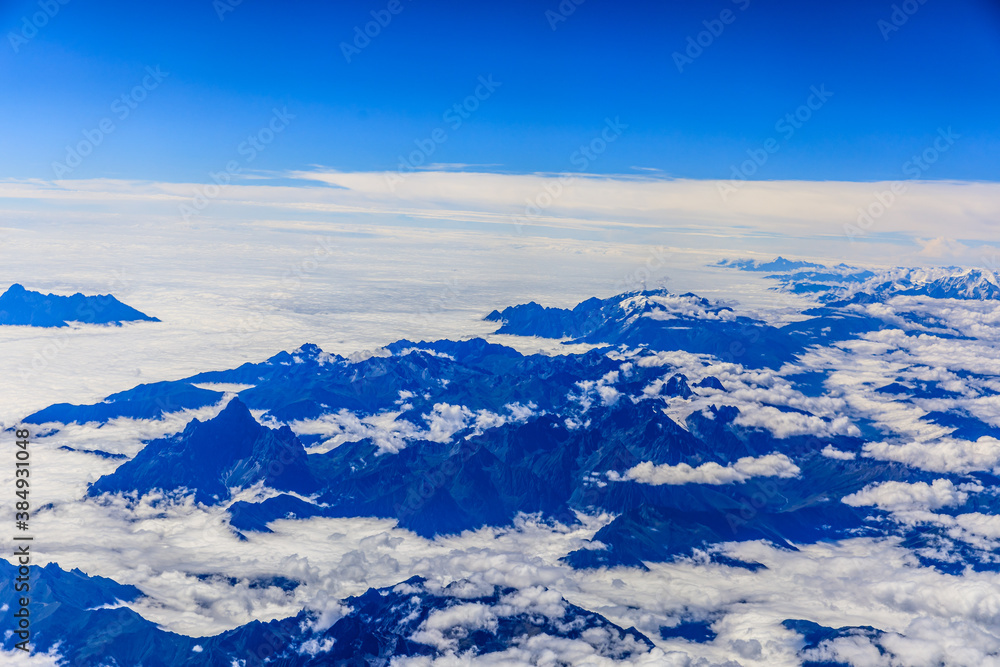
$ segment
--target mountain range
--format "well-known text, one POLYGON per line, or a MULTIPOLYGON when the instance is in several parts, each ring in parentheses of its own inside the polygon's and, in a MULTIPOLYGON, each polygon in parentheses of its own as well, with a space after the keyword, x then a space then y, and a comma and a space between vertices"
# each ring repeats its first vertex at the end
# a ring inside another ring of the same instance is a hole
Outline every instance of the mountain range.
MULTIPOLYGON (((428 541, 449 539, 483 529, 510 530, 527 515, 555 528, 579 526, 586 517, 609 517, 589 539, 562 555, 561 564, 579 572, 648 571, 660 564, 700 562, 751 576, 767 566, 727 555, 733 544, 761 543, 790 554, 817 545, 864 538, 899 541, 917 567, 950 576, 1000 571, 991 542, 962 536, 1000 514, 1000 429, 984 408, 997 388, 988 374, 969 369, 958 374, 898 362, 903 347, 931 340, 969 340, 961 325, 925 304, 996 300, 996 276, 979 270, 867 270, 779 260, 770 263, 726 262, 726 268, 775 273, 770 280, 815 300, 790 324, 777 325, 696 295, 647 290, 585 300, 571 309, 520 304, 486 314, 502 334, 592 345, 588 352, 531 355, 483 339, 394 342, 366 359, 346 358, 307 344, 256 363, 128 389, 92 405, 55 404, 24 419, 56 437, 71 425, 102 426, 121 419, 153 422, 198 411, 179 432, 143 441, 141 449, 88 486, 86 502, 170 497, 225 511, 231 532, 245 542, 270 534, 277 521, 360 518, 384 519, 428 541), (869 374, 847 391, 832 356, 884 346, 884 375, 869 374)), ((53 611, 40 626, 38 649, 55 646, 74 664, 99 665, 103 655, 123 664, 266 664, 256 648, 279 636, 266 665, 387 664, 389 659, 497 654, 558 641, 611 661, 654 656, 661 641, 714 642, 719 627, 711 618, 691 617, 653 633, 625 628, 550 591, 556 611, 535 609, 514 589, 498 586, 469 593, 460 580, 447 585, 414 576, 339 602, 341 610, 332 621, 313 609, 267 623, 255 622, 209 638, 193 639, 161 630, 128 607, 145 594, 137 589, 50 565, 40 571, 44 601, 53 611), (98 630, 110 623, 120 630, 112 635, 98 630)), ((863 624, 831 627, 789 614, 781 627, 800 636, 803 665, 847 664, 820 659, 831 643, 861 640, 888 652, 886 630, 863 624)), ((13 599, 9 585, 0 584, 0 598, 13 599)), ((747 643, 746 656, 762 651, 747 643)))

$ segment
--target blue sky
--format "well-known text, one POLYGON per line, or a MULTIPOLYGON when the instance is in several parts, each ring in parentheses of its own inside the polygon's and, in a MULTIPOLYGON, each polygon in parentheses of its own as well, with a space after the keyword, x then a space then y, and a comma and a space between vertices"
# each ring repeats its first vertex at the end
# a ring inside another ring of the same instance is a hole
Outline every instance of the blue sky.
POLYGON ((612 3, 605 0, 585 0, 561 21, 553 23, 559 2, 465 2, 398 0, 397 13, 348 63, 340 47, 390 2, 269 2, 244 0, 219 16, 220 0, 179 1, 158 7, 142 3, 69 0, 27 40, 24 22, 40 11, 38 2, 4 2, 0 14, 4 38, 0 48, 0 120, 7 130, 0 141, 0 177, 53 179, 53 162, 66 160, 66 150, 109 118, 115 128, 69 176, 200 182, 238 156, 239 145, 268 124, 276 107, 295 116, 249 167, 278 173, 318 165, 342 171, 390 170, 438 127, 447 133, 427 162, 478 165, 477 170, 520 173, 572 171, 571 154, 601 132, 607 118, 618 118, 628 129, 586 168, 590 173, 651 173, 700 179, 729 178, 733 167, 774 137, 780 150, 753 174, 753 179, 884 180, 903 178, 902 164, 932 144, 940 128, 950 127, 962 138, 921 177, 929 179, 994 180, 1000 171, 1000 76, 1000 7, 985 0, 912 0, 906 22, 890 32, 878 22, 892 20, 893 2, 780 2, 764 0, 612 3), (776 130, 776 122, 808 101, 813 85, 834 93, 790 136, 776 130), (480 76, 502 84, 454 129, 444 118, 447 110, 476 92, 480 76), (121 119, 112 103, 142 83, 148 66, 169 74, 121 119), (720 17, 731 20, 680 72, 673 56, 720 17))

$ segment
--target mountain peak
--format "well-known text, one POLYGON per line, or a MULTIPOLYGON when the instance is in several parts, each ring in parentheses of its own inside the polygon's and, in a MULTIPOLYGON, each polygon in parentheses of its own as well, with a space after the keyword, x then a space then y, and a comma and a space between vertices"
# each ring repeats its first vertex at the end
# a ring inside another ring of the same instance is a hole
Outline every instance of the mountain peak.
POLYGON ((217 416, 208 422, 215 421, 228 421, 237 420, 246 421, 251 420, 256 424, 260 425, 253 417, 248 406, 237 396, 234 396, 217 416))
POLYGON ((274 489, 307 493, 313 490, 315 483, 307 466, 305 448, 288 427, 275 430, 265 427, 254 419, 248 407, 238 398, 233 398, 217 416, 204 422, 192 420, 181 434, 151 442, 131 460, 123 464, 113 473, 102 477, 91 486, 90 494, 125 492, 149 493, 157 489, 169 492, 187 489, 196 490, 195 497, 198 502, 211 504, 230 497, 230 489, 247 487, 261 481, 274 489))

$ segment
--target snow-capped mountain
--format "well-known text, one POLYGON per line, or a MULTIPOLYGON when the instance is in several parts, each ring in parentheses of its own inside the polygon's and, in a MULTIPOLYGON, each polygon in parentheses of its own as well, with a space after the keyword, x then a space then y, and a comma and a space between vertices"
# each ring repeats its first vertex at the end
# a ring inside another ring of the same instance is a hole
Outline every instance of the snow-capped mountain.
POLYGON ((766 271, 772 274, 768 278, 778 281, 784 289, 800 294, 816 293, 821 301, 838 306, 850 304, 881 303, 898 296, 922 296, 938 299, 983 300, 997 300, 1000 296, 1000 278, 995 271, 978 268, 946 267, 936 268, 919 268, 899 267, 874 271, 841 264, 831 267, 808 263, 790 262, 779 257, 772 262, 762 264, 751 260, 724 260, 717 265, 744 271, 766 271))
POLYGON ((978 269, 947 268, 943 269, 910 269, 902 268, 880 272, 863 282, 844 286, 842 293, 830 296, 832 300, 853 303, 880 302, 896 296, 924 296, 939 299, 988 300, 1000 299, 1000 283, 995 272, 978 269))

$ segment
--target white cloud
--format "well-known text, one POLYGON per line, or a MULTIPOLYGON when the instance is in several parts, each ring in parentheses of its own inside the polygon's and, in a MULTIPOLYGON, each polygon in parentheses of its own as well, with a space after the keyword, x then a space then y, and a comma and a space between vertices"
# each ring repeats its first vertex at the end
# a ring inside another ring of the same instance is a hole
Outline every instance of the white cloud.
POLYGON ((866 443, 863 448, 863 456, 884 460, 896 461, 918 468, 935 472, 969 473, 975 471, 988 471, 997 469, 1000 464, 1000 440, 987 436, 983 436, 974 442, 945 438, 929 442, 911 442, 899 445, 884 443, 866 443))
POLYGON ((883 510, 890 511, 936 510, 944 507, 963 504, 968 499, 968 494, 957 487, 948 479, 938 479, 929 484, 923 482, 909 483, 892 481, 867 486, 862 490, 843 498, 842 502, 855 507, 874 505, 883 510))
POLYGON ((443 652, 455 649, 457 645, 456 636, 464 637, 468 630, 487 630, 495 633, 498 626, 497 616, 493 609, 480 603, 468 603, 450 607, 446 609, 433 611, 410 638, 419 643, 431 645, 443 652))
POLYGON ((955 521, 956 525, 971 534, 995 540, 1000 540, 1000 516, 996 515, 989 515, 978 513, 969 513, 956 516, 955 521))
POLYGON ((473 415, 472 411, 464 406, 453 405, 445 403, 437 403, 430 414, 422 415, 428 425, 428 431, 422 436, 429 440, 437 442, 449 442, 455 433, 465 428, 467 424, 473 415))
POLYGON ((318 639, 311 639, 302 643, 298 650, 299 654, 305 654, 311 656, 315 656, 321 653, 328 653, 334 646, 335 642, 335 638, 328 638, 320 642, 318 639))
POLYGON ((848 452, 837 449, 828 443, 820 452, 824 457, 840 460, 855 460, 857 455, 853 452, 848 452))
POLYGON ((709 462, 693 467, 685 463, 674 465, 655 465, 651 462, 643 462, 626 471, 623 475, 613 471, 606 473, 610 481, 621 481, 630 480, 652 485, 681 485, 691 483, 717 485, 744 482, 753 477, 774 477, 789 478, 797 476, 801 471, 786 455, 778 453, 774 453, 758 457, 744 457, 731 464, 723 466, 715 462, 709 462))
POLYGON ((45 653, 29 653, 16 649, 9 651, 0 647, 0 661, 5 662, 10 665, 15 665, 27 667, 58 667, 66 662, 60 654, 57 647, 54 647, 45 653))
MULTIPOLYGON (((405 448, 410 441, 422 439, 437 442, 449 442, 456 433, 469 427, 474 427, 474 434, 509 423, 523 423, 536 414, 537 405, 514 403, 504 406, 510 414, 498 414, 484 409, 474 412, 466 407, 441 402, 435 404, 430 412, 421 415, 427 428, 421 428, 409 421, 399 418, 402 412, 392 411, 361 417, 345 409, 312 419, 294 421, 289 426, 298 434, 318 434, 328 437, 323 442, 311 448, 310 452, 321 453, 337 447, 346 442, 354 442, 370 437, 379 448, 380 453, 396 453, 405 448)), ((411 394, 400 399, 412 398, 411 394)))
POLYGON ((622 394, 613 385, 619 381, 619 371, 610 371, 597 380, 591 380, 577 381, 576 386, 581 390, 578 395, 570 393, 569 398, 579 403, 583 412, 588 411, 593 404, 595 397, 599 399, 602 405, 608 406, 613 405, 618 401, 622 394))
POLYGON ((878 646, 861 633, 850 636, 823 641, 817 648, 803 652, 803 658, 817 662, 838 662, 845 663, 854 667, 892 667, 892 662, 889 657, 883 655, 878 646))
POLYGON ((785 438, 797 435, 813 435, 821 437, 836 435, 860 436, 860 431, 847 416, 838 416, 826 421, 814 415, 783 411, 771 406, 747 406, 734 421, 737 425, 769 429, 777 438, 785 438))
POLYGON ((938 237, 931 239, 916 239, 923 246, 919 254, 927 257, 942 258, 964 258, 969 252, 969 247, 952 238, 938 237))

